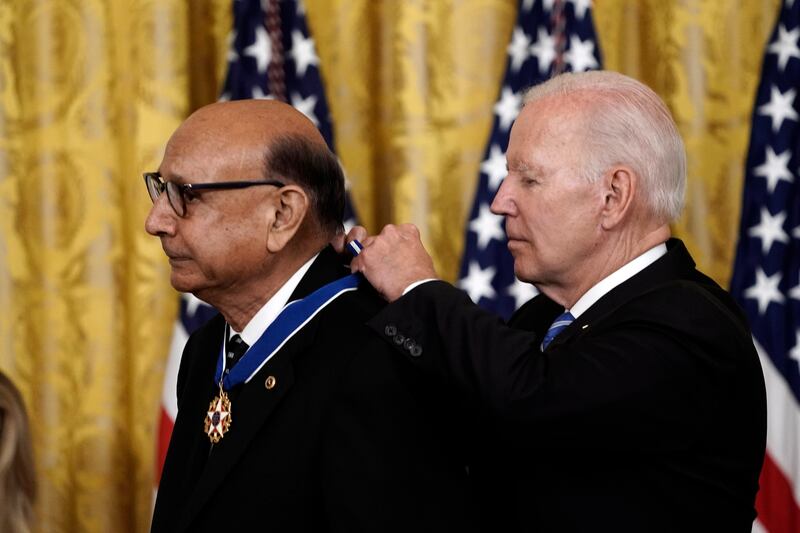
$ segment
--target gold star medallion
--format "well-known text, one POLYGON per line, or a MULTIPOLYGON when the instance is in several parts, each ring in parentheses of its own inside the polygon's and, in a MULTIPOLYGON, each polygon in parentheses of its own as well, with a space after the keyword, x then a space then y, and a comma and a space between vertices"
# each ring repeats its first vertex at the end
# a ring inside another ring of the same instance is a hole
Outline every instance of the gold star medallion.
POLYGON ((204 426, 204 431, 208 436, 212 444, 218 443, 229 430, 232 421, 231 408, 231 402, 220 384, 219 394, 210 402, 204 426))

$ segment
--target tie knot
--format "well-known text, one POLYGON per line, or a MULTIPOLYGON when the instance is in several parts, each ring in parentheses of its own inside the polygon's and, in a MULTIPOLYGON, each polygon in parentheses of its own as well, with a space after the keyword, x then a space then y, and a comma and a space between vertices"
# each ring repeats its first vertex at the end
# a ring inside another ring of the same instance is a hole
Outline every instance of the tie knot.
POLYGON ((226 369, 232 368, 242 357, 250 346, 237 334, 234 334, 229 340, 226 347, 226 369))
POLYGON ((566 311, 557 317, 549 328, 544 337, 541 344, 541 350, 543 351, 552 341, 555 337, 575 320, 574 316, 570 312, 566 311))

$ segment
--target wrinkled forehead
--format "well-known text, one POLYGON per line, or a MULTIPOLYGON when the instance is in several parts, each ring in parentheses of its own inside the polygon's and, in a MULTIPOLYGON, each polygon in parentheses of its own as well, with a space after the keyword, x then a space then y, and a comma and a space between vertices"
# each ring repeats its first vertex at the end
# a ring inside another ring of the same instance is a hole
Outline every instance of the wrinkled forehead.
POLYGON ((542 100, 529 103, 524 106, 511 130, 507 158, 509 166, 527 164, 536 155, 546 155, 550 152, 566 153, 578 157, 577 151, 581 144, 584 117, 578 107, 567 102, 564 97, 549 97, 542 100))
POLYGON ((265 138, 252 132, 248 136, 240 129, 232 128, 227 131, 215 125, 204 126, 187 122, 173 134, 168 143, 159 170, 166 179, 181 182, 201 183, 219 181, 229 181, 258 178, 262 174, 268 142, 265 138))

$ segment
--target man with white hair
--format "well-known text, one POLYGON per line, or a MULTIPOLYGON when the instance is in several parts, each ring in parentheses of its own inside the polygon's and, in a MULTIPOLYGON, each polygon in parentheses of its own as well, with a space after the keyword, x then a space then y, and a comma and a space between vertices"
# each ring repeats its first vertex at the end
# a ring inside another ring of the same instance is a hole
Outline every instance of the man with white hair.
POLYGON ((754 503, 765 444, 765 393, 762 373, 744 315, 727 293, 698 270, 682 242, 670 237, 669 224, 681 214, 686 178, 685 149, 668 109, 653 91, 633 79, 609 71, 561 75, 527 92, 524 106, 512 130, 507 154, 508 172, 493 201, 492 212, 503 215, 517 278, 535 285, 541 294, 523 306, 506 325, 471 302, 463 292, 438 279, 413 225, 388 226, 376 237, 365 237, 362 228, 350 234, 363 240, 364 250, 352 263, 391 304, 370 321, 371 327, 411 360, 484 401, 496 423, 480 444, 482 459, 469 470, 484 490, 484 527, 498 531, 749 531, 755 515, 754 503))

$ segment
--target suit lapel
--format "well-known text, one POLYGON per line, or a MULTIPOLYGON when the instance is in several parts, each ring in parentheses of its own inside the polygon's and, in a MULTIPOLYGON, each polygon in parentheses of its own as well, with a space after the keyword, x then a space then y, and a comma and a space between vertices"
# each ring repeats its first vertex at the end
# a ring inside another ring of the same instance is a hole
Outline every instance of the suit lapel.
MULTIPOLYGON (((237 397, 232 399, 232 421, 230 430, 214 448, 206 464, 202 475, 187 505, 180 530, 187 530, 192 521, 223 481, 226 476, 238 463, 249 444, 279 406, 281 400, 290 390, 294 382, 293 358, 313 344, 319 321, 313 320, 294 335, 268 363, 247 383, 243 385, 237 397)), ((343 268, 335 251, 329 247, 322 251, 290 297, 290 301, 303 298, 321 286, 348 274, 347 270, 343 268)))
POLYGON ((672 280, 688 278, 695 264, 682 242, 676 239, 670 239, 667 243, 668 250, 666 254, 640 272, 611 290, 591 306, 553 340, 548 349, 563 344, 579 333, 589 329, 596 323, 600 321, 634 298, 651 291, 663 284, 672 280))
POLYGON ((182 530, 187 530, 195 516, 199 513, 230 471, 236 466, 252 440, 278 406, 281 400, 289 391, 294 383, 294 374, 292 362, 293 356, 301 352, 313 341, 315 326, 309 325, 296 335, 255 375, 251 381, 243 386, 236 398, 232 400, 232 422, 230 430, 219 443, 215 445, 206 463, 201 477, 187 505, 182 530), (270 377, 270 389, 265 382, 270 377))

